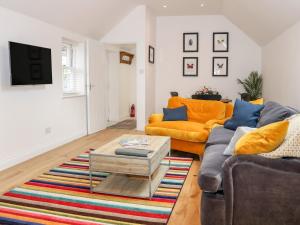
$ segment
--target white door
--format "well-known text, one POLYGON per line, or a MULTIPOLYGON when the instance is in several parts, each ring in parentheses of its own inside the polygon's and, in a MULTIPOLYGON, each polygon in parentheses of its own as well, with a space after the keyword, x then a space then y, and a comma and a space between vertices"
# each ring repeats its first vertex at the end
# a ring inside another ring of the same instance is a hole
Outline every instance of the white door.
POLYGON ((106 128, 107 121, 106 110, 105 108, 106 104, 106 100, 105 96, 106 92, 105 90, 106 76, 106 69, 107 71, 105 60, 106 62, 105 54, 105 50, 103 45, 98 42, 90 39, 87 43, 87 100, 88 134, 91 134, 106 128))

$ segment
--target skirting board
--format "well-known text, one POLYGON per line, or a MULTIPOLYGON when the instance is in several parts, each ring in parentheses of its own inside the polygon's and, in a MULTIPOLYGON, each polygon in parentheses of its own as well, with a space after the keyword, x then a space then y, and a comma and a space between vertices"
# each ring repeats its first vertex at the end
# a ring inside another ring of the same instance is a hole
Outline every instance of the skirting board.
POLYGON ((11 158, 0 163, 0 171, 1 171, 14 166, 28 160, 33 158, 37 156, 47 152, 55 148, 70 142, 86 135, 86 132, 82 132, 80 133, 72 136, 61 140, 54 143, 53 144, 38 148, 34 150, 28 151, 26 151, 26 153, 17 157, 11 158))

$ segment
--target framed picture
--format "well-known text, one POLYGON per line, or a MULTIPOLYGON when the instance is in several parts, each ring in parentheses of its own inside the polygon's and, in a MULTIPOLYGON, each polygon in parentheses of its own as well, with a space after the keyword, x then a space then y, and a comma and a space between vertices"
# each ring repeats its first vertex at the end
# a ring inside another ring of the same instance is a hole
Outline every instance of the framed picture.
POLYGON ((198 52, 198 33, 184 33, 183 36, 183 52, 198 52))
POLYGON ((184 57, 183 60, 183 76, 198 76, 198 57, 184 57))
POLYGON ((229 50, 229 33, 227 32, 216 32, 218 33, 213 33, 213 52, 228 52, 229 50))
POLYGON ((213 57, 213 76, 228 76, 228 57, 213 57))
POLYGON ((148 55, 149 53, 148 59, 149 57, 149 63, 150 63, 154 64, 155 60, 155 51, 154 47, 150 46, 149 47, 149 51, 148 55))
POLYGON ((130 53, 123 51, 121 51, 120 54, 120 63, 127 64, 129 64, 129 66, 132 62, 134 55, 130 53))

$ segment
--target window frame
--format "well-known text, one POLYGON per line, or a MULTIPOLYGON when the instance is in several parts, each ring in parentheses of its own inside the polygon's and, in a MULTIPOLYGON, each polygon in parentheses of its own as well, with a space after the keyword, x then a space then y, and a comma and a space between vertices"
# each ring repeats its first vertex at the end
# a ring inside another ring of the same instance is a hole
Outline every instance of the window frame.
MULTIPOLYGON (((85 72, 84 70, 80 72, 79 73, 77 58, 77 53, 78 43, 63 39, 62 43, 61 44, 61 52, 62 82, 62 86, 63 98, 85 96, 86 94, 86 89, 85 84, 86 80, 85 76, 85 72), (63 48, 65 47, 67 48, 66 57, 66 62, 64 65, 63 58, 63 48), (66 78, 65 71, 66 69, 70 70, 69 78, 66 78), (67 81, 66 80, 66 79, 70 79, 69 84, 66 84, 70 85, 69 89, 65 86, 67 81), (81 79, 82 80, 79 86, 77 83, 77 79, 81 79), (75 77, 78 76, 80 77, 75 77)), ((85 60, 81 63, 85 65, 85 60)))

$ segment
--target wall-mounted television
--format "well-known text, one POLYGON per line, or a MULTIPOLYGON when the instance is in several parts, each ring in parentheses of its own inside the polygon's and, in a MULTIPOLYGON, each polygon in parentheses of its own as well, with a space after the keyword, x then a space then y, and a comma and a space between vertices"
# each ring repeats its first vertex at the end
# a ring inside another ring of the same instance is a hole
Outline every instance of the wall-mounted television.
POLYGON ((51 53, 51 49, 13 42, 9 42, 10 57, 11 77, 11 85, 27 85, 48 84, 52 84, 52 72, 51 53))

